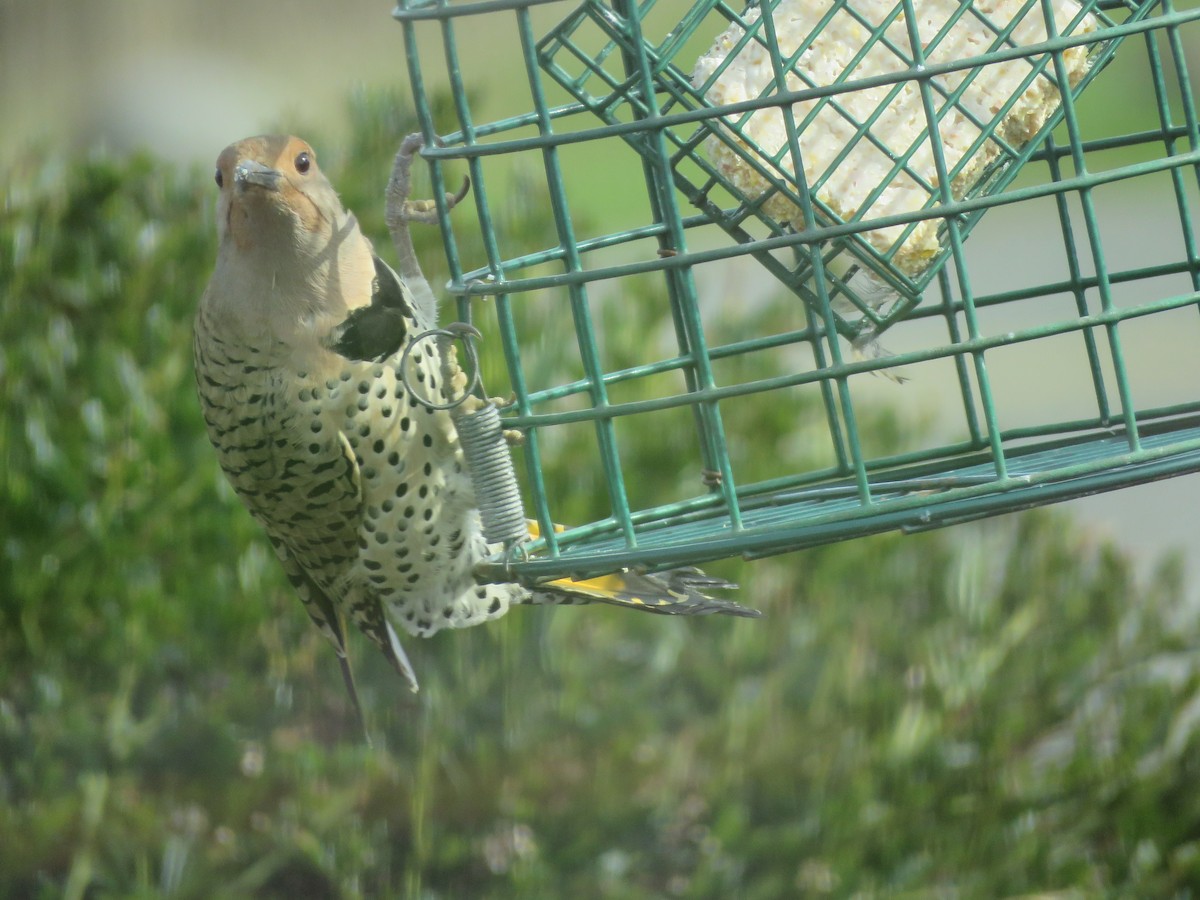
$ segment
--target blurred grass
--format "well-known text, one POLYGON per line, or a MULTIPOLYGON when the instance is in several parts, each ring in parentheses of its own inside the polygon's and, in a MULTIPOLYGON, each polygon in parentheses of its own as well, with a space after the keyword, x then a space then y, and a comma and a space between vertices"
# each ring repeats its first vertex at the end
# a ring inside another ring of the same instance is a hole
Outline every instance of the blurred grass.
MULTIPOLYGON (((155 159, 91 157, 10 170, 0 220, 0 509, 0 897, 551 897, 1014 896, 1188 896, 1200 882, 1197 621, 1185 611, 1179 561, 1168 558, 1140 582, 1130 560, 1060 513, 1042 511, 916 537, 882 536, 749 564, 718 565, 766 619, 675 621, 605 609, 519 610, 494 625, 409 644, 424 687, 414 699, 362 640, 352 645, 376 748, 363 747, 327 645, 311 627, 249 518, 223 483, 199 421, 190 368, 190 318, 215 254, 209 173, 183 172, 155 159)), ((323 164, 382 249, 381 193, 393 150, 410 125, 396 95, 358 95, 353 140, 339 151, 321 147, 323 164)), ((753 419, 763 459, 788 451, 806 420, 803 406, 776 404, 753 419)), ((647 483, 683 478, 660 434, 632 434, 625 465, 647 483)), ((607 304, 606 341, 614 356, 652 325, 634 301, 607 304)), ((548 482, 582 518, 603 501, 569 464, 565 446, 548 482)), ((547 229, 539 203, 514 204, 506 229, 547 229)), ((914 426, 882 408, 862 428, 897 433, 914 426)), ((441 259, 433 229, 416 235, 431 270, 441 259)), ((567 365, 567 348, 544 342, 543 365, 567 365)))

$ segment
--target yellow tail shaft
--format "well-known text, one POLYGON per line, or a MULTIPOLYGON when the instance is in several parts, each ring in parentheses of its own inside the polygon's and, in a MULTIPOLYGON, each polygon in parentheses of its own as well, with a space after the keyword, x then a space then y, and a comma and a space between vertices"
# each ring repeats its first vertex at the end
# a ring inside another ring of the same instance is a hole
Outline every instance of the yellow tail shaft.
MULTIPOLYGON (((716 577, 708 576, 699 569, 687 567, 651 574, 643 574, 627 569, 585 580, 559 579, 538 586, 535 602, 557 603, 602 602, 653 613, 675 615, 703 615, 717 613, 757 618, 761 613, 731 601, 708 596, 707 591, 736 589, 737 585, 716 577)), ((529 526, 530 537, 535 538, 541 536, 538 523, 530 521, 529 526)), ((556 531, 563 531, 565 527, 556 525, 556 531)))

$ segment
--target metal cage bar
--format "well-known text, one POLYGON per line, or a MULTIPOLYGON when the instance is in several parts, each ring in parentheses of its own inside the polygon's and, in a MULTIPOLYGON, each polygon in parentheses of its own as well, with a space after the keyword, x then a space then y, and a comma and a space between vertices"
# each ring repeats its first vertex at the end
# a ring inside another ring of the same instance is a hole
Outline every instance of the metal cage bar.
POLYGON ((733 555, 758 556, 890 529, 920 530, 1200 469, 1200 395, 1153 389, 1143 375, 1155 362, 1131 336, 1150 326, 1200 327, 1200 256, 1195 227, 1200 170, 1200 129, 1183 49, 1184 35, 1195 34, 1200 8, 1178 9, 1171 0, 1086 0, 1064 19, 1055 0, 1025 0, 1014 7, 1042 21, 1044 39, 1018 38, 1017 21, 962 3, 928 34, 919 30, 917 0, 896 0, 877 21, 852 0, 833 0, 823 22, 842 14, 870 33, 852 58, 864 60, 874 46, 904 62, 894 71, 863 75, 850 65, 828 84, 796 73, 820 26, 784 53, 772 18, 722 0, 696 0, 680 8, 650 0, 399 0, 410 78, 437 196, 446 164, 467 164, 484 241, 481 261, 463 260, 447 210, 439 207, 459 316, 493 321, 515 399, 504 423, 526 434, 524 492, 543 537, 488 565, 482 574, 530 580, 596 574, 625 564, 661 568, 733 555), (868 448, 859 387, 867 375, 941 372, 952 431, 904 446, 868 448), (682 413, 691 415, 690 456, 709 476, 642 503, 638 472, 625 470, 617 428, 682 413), (994 131, 962 102, 990 64, 1029 60, 1018 89, 996 103, 1000 122, 1030 85, 1054 85, 1061 99, 1049 120, 1022 144, 994 131), (813 463, 748 466, 728 414, 800 401, 797 414, 820 433, 813 463), (601 475, 611 506, 573 528, 555 532, 561 500, 548 494, 543 467, 568 429, 590 429, 588 459, 601 475), (473 58, 459 51, 460 28, 484 21, 515 36, 490 46, 509 52, 529 91, 529 107, 497 118, 470 93, 473 58), (1054 271, 981 279, 987 220, 1004 210, 1040 216, 1059 260, 1054 271), (763 46, 772 72, 769 85, 747 100, 714 106, 706 97, 722 70, 694 84, 689 73, 702 45, 733 24, 742 28, 732 47, 763 46), (581 217, 573 160, 594 146, 632 167, 645 195, 621 212, 621 226, 598 231, 581 217), (509 160, 539 173, 557 232, 554 246, 526 247, 504 235, 497 216, 506 188, 495 180, 509 160), (758 332, 702 298, 705 281, 729 264, 756 267, 783 289, 772 325, 758 332), (671 333, 671 346, 624 346, 623 362, 607 366, 600 350, 616 285, 642 284, 671 333), (1153 185, 1171 207, 1160 223, 1171 254, 1134 259, 1114 244, 1111 197, 1125 186, 1153 185), (1067 415, 1028 417, 1014 401, 1013 358, 1047 362, 1053 353, 1076 389, 1067 415), (858 143, 888 150, 889 165, 854 215, 841 216, 824 200, 834 171, 858 143), (1090 98, 1106 91, 1103 69, 1114 60, 1145 73, 1145 114, 1132 125, 1099 125, 1090 98), (894 147, 880 134, 881 106, 860 117, 851 107, 855 90, 918 98, 924 133, 894 147), (932 220, 940 228, 940 256, 918 275, 894 270, 899 241, 885 252, 868 243, 872 230, 910 235, 932 220), (530 329, 532 299, 566 331, 578 373, 548 374, 530 329), (803 163, 824 108, 847 120, 847 142, 810 184, 803 163), (889 182, 906 173, 930 190, 923 208, 878 215, 869 210, 889 182), (766 185, 761 196, 745 195, 708 155, 712 144, 746 148, 745 164, 766 185), (742 130, 766 109, 778 109, 785 139, 781 147, 757 146, 742 130), (947 157, 940 125, 953 113, 980 129, 961 157, 947 157), (988 42, 973 56, 941 58, 956 26, 978 22, 988 42), (968 190, 951 189, 970 156, 991 141, 999 159, 968 190), (426 64, 445 66, 454 120, 436 120, 426 64), (772 199, 792 201, 803 227, 774 218, 772 199), (861 352, 882 335, 901 344, 894 355, 861 352), (867 271, 892 291, 890 304, 868 292, 867 271), (1082 72, 1067 67, 1077 47, 1091 60, 1082 72), (933 164, 918 172, 916 156, 927 151, 933 164))

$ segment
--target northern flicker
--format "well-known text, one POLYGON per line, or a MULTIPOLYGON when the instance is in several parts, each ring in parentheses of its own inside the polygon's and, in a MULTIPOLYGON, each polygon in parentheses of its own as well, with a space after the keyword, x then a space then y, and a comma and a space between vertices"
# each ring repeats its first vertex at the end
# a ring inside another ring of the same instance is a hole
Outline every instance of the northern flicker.
POLYGON ((649 576, 625 571, 584 583, 565 580, 530 589, 518 583, 479 583, 474 574, 476 564, 496 550, 481 535, 479 514, 451 415, 428 404, 445 400, 465 382, 447 351, 431 340, 410 348, 413 338, 436 323, 436 301, 413 255, 407 224, 430 206, 408 201, 408 172, 420 136, 404 141, 388 189, 387 219, 400 256, 402 278, 381 261, 320 170, 312 147, 294 136, 259 136, 235 143, 222 151, 216 164, 218 251, 216 266, 196 316, 194 354, 199 395, 207 428, 221 466, 235 490, 266 533, 311 619, 336 648, 348 688, 357 707, 342 621, 353 620, 416 690, 417 682, 393 626, 422 637, 500 617, 514 604, 604 601, 656 612, 758 614, 734 603, 708 597, 702 591, 733 586, 689 568, 649 576))

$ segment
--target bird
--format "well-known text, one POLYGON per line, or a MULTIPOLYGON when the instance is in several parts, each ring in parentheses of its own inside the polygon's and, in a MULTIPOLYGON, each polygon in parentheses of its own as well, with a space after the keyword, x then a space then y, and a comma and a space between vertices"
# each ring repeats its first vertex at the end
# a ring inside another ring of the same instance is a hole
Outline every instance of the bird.
MULTIPOLYGON (((414 692, 419 684, 396 630, 423 637, 496 619, 515 605, 602 602, 659 613, 757 615, 757 611, 706 593, 736 586, 690 567, 649 574, 623 569, 586 582, 567 579, 532 586, 478 580, 475 566, 498 550, 481 533, 480 515, 452 415, 440 406, 467 383, 451 347, 416 339, 437 324, 437 301, 415 258, 408 222, 436 222, 433 201, 409 201, 410 167, 424 139, 412 134, 402 142, 386 189, 386 218, 399 258, 398 273, 381 259, 318 165, 313 147, 293 135, 261 135, 235 142, 220 152, 215 170, 218 249, 214 270, 195 313, 193 350, 196 384, 206 429, 225 476, 267 537, 310 619, 334 647, 354 709, 362 714, 348 656, 346 622, 352 623, 379 649, 414 692)), ((451 208, 465 197, 469 181, 445 200, 451 208)))

